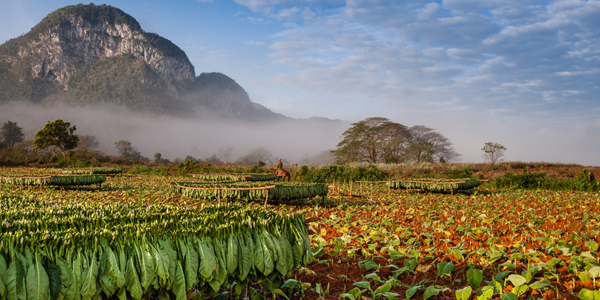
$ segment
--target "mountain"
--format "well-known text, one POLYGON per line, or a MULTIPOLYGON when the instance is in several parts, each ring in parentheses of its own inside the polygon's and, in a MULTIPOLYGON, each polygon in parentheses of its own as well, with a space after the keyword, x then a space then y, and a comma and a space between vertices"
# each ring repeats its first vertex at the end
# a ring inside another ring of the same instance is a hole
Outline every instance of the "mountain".
POLYGON ((27 33, 0 45, 0 102, 27 101, 44 105, 63 103, 81 107, 109 104, 121 105, 132 111, 164 115, 199 117, 212 117, 249 121, 290 119, 251 101, 244 89, 231 78, 221 73, 203 73, 198 76, 184 51, 168 40, 153 33, 145 32, 134 18, 117 8, 108 5, 80 4, 61 8, 51 13, 27 33))

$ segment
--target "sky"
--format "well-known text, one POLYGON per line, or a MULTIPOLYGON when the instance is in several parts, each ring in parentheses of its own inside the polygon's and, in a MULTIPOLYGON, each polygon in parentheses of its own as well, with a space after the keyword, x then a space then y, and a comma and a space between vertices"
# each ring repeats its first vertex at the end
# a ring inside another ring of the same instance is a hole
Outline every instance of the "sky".
MULTIPOLYGON (((507 148, 504 159, 510 161, 575 163, 600 167, 600 1, 470 0, 420 1, 372 0, 247 0, 145 1, 131 0, 96 2, 117 7, 134 17, 145 31, 154 32, 170 40, 186 52, 198 75, 204 72, 221 72, 233 78, 248 92, 251 100, 290 117, 303 118, 318 116, 355 122, 371 117, 384 117, 407 126, 424 125, 435 129, 450 139, 463 162, 483 162, 481 147, 487 142, 500 143, 507 148)), ((58 8, 79 3, 70 1, 0 0, 0 44, 27 32, 49 13, 58 8)))

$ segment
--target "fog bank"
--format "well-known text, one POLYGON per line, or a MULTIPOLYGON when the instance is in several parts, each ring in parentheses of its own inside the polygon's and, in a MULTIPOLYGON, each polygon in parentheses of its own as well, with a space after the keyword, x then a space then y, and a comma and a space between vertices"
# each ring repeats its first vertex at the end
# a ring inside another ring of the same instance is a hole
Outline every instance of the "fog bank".
POLYGON ((97 149, 110 154, 118 155, 114 142, 127 139, 142 155, 152 159, 155 153, 160 152, 166 159, 184 158, 188 155, 203 159, 218 153, 219 149, 229 147, 233 148, 229 161, 233 161, 259 147, 263 147, 272 153, 275 158, 282 158, 292 163, 299 163, 308 155, 315 155, 324 150, 335 149, 341 135, 351 125, 342 121, 296 120, 278 122, 252 123, 244 123, 204 118, 192 119, 173 117, 161 117, 131 112, 122 107, 112 106, 77 108, 65 105, 50 107, 26 103, 8 103, 0 106, 0 122, 10 121, 15 122, 23 129, 26 139, 33 139, 36 131, 42 128, 49 120, 62 119, 76 126, 75 135, 94 135, 99 143, 97 149))

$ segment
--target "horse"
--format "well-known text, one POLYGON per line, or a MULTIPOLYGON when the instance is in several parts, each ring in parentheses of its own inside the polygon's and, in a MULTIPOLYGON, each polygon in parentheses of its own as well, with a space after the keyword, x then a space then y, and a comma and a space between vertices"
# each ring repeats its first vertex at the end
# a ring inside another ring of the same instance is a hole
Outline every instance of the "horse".
POLYGON ((287 179, 288 183, 291 178, 291 173, 283 169, 275 169, 271 168, 269 172, 277 175, 277 180, 278 182, 280 178, 284 178, 287 179))

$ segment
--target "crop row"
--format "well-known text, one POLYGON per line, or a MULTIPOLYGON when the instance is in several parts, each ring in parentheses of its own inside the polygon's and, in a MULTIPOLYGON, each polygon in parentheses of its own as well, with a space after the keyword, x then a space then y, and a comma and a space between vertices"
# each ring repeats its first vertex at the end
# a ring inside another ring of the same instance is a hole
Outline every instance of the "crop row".
POLYGON ((106 181, 106 175, 62 175, 60 176, 52 175, 50 176, 28 177, 0 177, 0 183, 2 184, 26 186, 41 186, 45 185, 64 186, 91 185, 94 184, 100 184, 106 181))
POLYGON ((434 179, 421 178, 417 179, 413 179, 393 181, 388 182, 388 187, 395 189, 418 189, 429 192, 448 192, 460 190, 465 190, 472 189, 480 185, 482 183, 477 179, 468 178, 464 179, 434 179))
POLYGON ((287 183, 267 182, 255 183, 239 182, 204 183, 180 182, 174 184, 174 190, 187 197, 199 199, 214 200, 219 198, 226 199, 240 200, 244 199, 253 200, 264 200, 267 195, 267 189, 269 199, 285 201, 287 200, 311 198, 318 196, 326 196, 328 192, 328 188, 326 184, 310 183, 287 183))
POLYGON ((207 205, 200 209, 169 206, 88 203, 84 204, 38 201, 34 199, 1 197, 0 202, 0 273, 0 299, 87 299, 116 296, 121 299, 139 299, 151 295, 184 299, 189 292, 214 294, 223 286, 235 282, 242 288, 246 283, 267 280, 280 284, 297 267, 310 263, 312 259, 308 234, 301 214, 281 214, 252 206, 228 205, 207 205))
POLYGON ((193 177, 197 179, 206 181, 225 182, 248 181, 267 181, 276 180, 276 174, 252 173, 247 173, 245 174, 236 175, 234 174, 189 174, 193 177))

